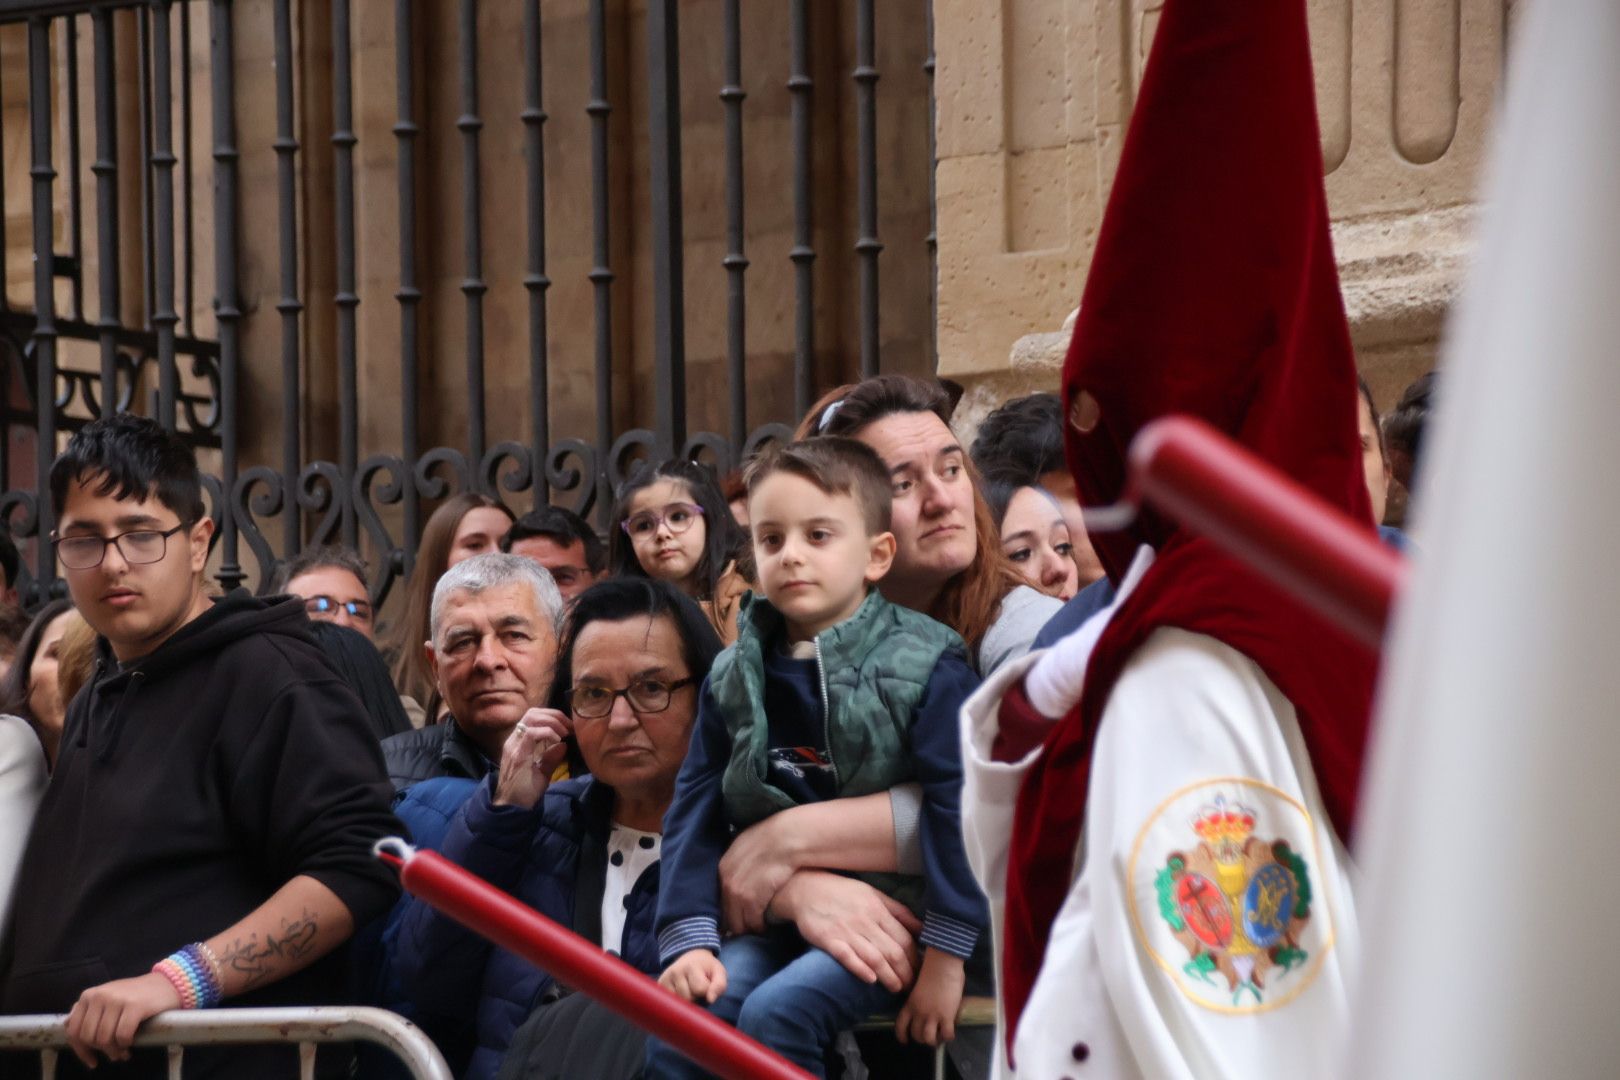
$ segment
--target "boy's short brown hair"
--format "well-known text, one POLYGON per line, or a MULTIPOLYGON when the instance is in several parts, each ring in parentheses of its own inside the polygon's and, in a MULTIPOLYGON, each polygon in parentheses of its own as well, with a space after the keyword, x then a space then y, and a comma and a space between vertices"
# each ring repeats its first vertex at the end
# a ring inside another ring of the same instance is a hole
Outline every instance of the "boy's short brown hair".
POLYGON ((876 452, 860 441, 843 436, 818 436, 771 449, 749 463, 744 472, 744 481, 750 496, 766 478, 777 473, 786 473, 806 479, 826 494, 849 496, 856 501, 869 537, 891 530, 892 483, 887 469, 876 452))

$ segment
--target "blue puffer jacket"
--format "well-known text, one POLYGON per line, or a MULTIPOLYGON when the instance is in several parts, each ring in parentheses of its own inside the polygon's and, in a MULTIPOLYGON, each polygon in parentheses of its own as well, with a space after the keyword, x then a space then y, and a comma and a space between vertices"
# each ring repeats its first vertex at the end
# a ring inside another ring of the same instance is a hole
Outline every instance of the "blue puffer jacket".
MULTIPOLYGON (((600 908, 614 796, 612 789, 587 777, 554 783, 534 810, 493 806, 493 776, 482 782, 451 823, 441 849, 443 855, 563 925, 600 937, 600 908)), ((395 956, 396 972, 415 1006, 429 1014, 461 1017, 475 1025, 476 1044, 465 1075, 476 1080, 494 1077, 515 1031, 554 986, 552 976, 412 900, 401 922, 395 956)), ((656 863, 636 882, 627 900, 623 960, 649 975, 658 972, 654 921, 659 877, 656 863)), ((405 797, 401 814, 412 813, 408 806, 414 800, 436 801, 441 786, 458 782, 436 778, 412 787, 405 797)))

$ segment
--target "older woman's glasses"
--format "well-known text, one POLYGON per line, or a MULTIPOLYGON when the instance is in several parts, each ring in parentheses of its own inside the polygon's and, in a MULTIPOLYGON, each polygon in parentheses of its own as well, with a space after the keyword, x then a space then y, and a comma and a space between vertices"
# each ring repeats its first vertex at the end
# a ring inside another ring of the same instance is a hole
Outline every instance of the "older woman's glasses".
POLYGON ((651 537, 661 524, 667 526, 671 534, 685 533, 704 512, 700 505, 685 503, 673 503, 664 507, 661 512, 643 511, 630 516, 622 524, 623 530, 633 538, 651 537))
POLYGON ((127 532, 110 537, 90 536, 75 536, 53 539, 57 554, 64 567, 75 570, 91 569, 102 564, 108 545, 116 546, 125 562, 131 565, 140 565, 160 562, 166 554, 166 542, 169 537, 187 528, 190 523, 183 522, 165 531, 141 529, 127 532))
POLYGON ((674 692, 697 681, 692 676, 672 681, 650 678, 637 679, 624 688, 618 689, 600 685, 577 685, 569 691, 571 713, 577 719, 592 719, 605 717, 611 712, 616 698, 623 696, 633 711, 639 714, 655 714, 665 711, 669 706, 674 692))

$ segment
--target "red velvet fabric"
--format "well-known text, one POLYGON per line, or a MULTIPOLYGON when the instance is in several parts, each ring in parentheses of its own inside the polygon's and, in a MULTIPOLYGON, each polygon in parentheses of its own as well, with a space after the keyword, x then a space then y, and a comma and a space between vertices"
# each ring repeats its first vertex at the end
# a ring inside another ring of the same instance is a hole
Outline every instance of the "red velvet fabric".
MULTIPOLYGON (((1096 400, 1098 421, 1088 434, 1069 429, 1068 458, 1084 503, 1108 504, 1123 495, 1127 446, 1145 423, 1173 412, 1200 417, 1372 528, 1358 440, 1355 369, 1330 240, 1304 0, 1166 0, 1099 239, 1064 372, 1064 400, 1072 408, 1083 391, 1096 400)), ((1327 811, 1340 836, 1347 837, 1355 811, 1375 672, 1375 659, 1240 564, 1164 518, 1148 515, 1129 533, 1093 534, 1092 542, 1116 583, 1141 542, 1157 549, 1156 562, 1111 620, 1090 659, 1080 704, 1048 730, 1044 752, 1026 776, 1018 799, 1009 860, 1003 976, 1009 1053, 1054 921, 1067 893, 1082 825, 1094 737, 1115 680, 1137 649, 1160 627, 1175 627, 1209 635, 1253 659, 1295 707, 1327 811)), ((1003 723, 1028 725, 1032 709, 1020 692, 1003 701, 1003 723)))

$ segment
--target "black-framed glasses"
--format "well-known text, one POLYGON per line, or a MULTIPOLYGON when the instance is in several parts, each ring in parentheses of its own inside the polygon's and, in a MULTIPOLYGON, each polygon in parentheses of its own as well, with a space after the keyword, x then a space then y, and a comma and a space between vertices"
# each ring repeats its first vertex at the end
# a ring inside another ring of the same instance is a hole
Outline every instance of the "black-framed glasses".
POLYGON ((349 616, 370 623, 373 612, 370 602, 357 600, 341 601, 325 595, 304 598, 304 604, 307 614, 319 616, 335 616, 339 610, 345 611, 349 616))
POLYGON ((610 715, 616 698, 623 696, 633 711, 639 714, 654 714, 666 711, 676 691, 697 681, 691 676, 673 681, 651 678, 637 679, 624 688, 617 689, 600 685, 575 685, 569 692, 570 713, 577 719, 595 719, 610 715))
POLYGON ((666 525, 673 534, 685 533, 704 513, 703 507, 690 503, 670 503, 659 512, 651 511, 642 511, 628 517, 621 525, 626 534, 634 538, 648 537, 655 533, 660 524, 666 525))
POLYGON ((165 557, 167 538, 188 528, 191 522, 183 522, 165 531, 147 529, 133 530, 110 537, 90 536, 57 537, 51 541, 64 567, 75 570, 91 569, 100 565, 110 544, 116 546, 125 562, 131 565, 141 565, 159 562, 165 557))

